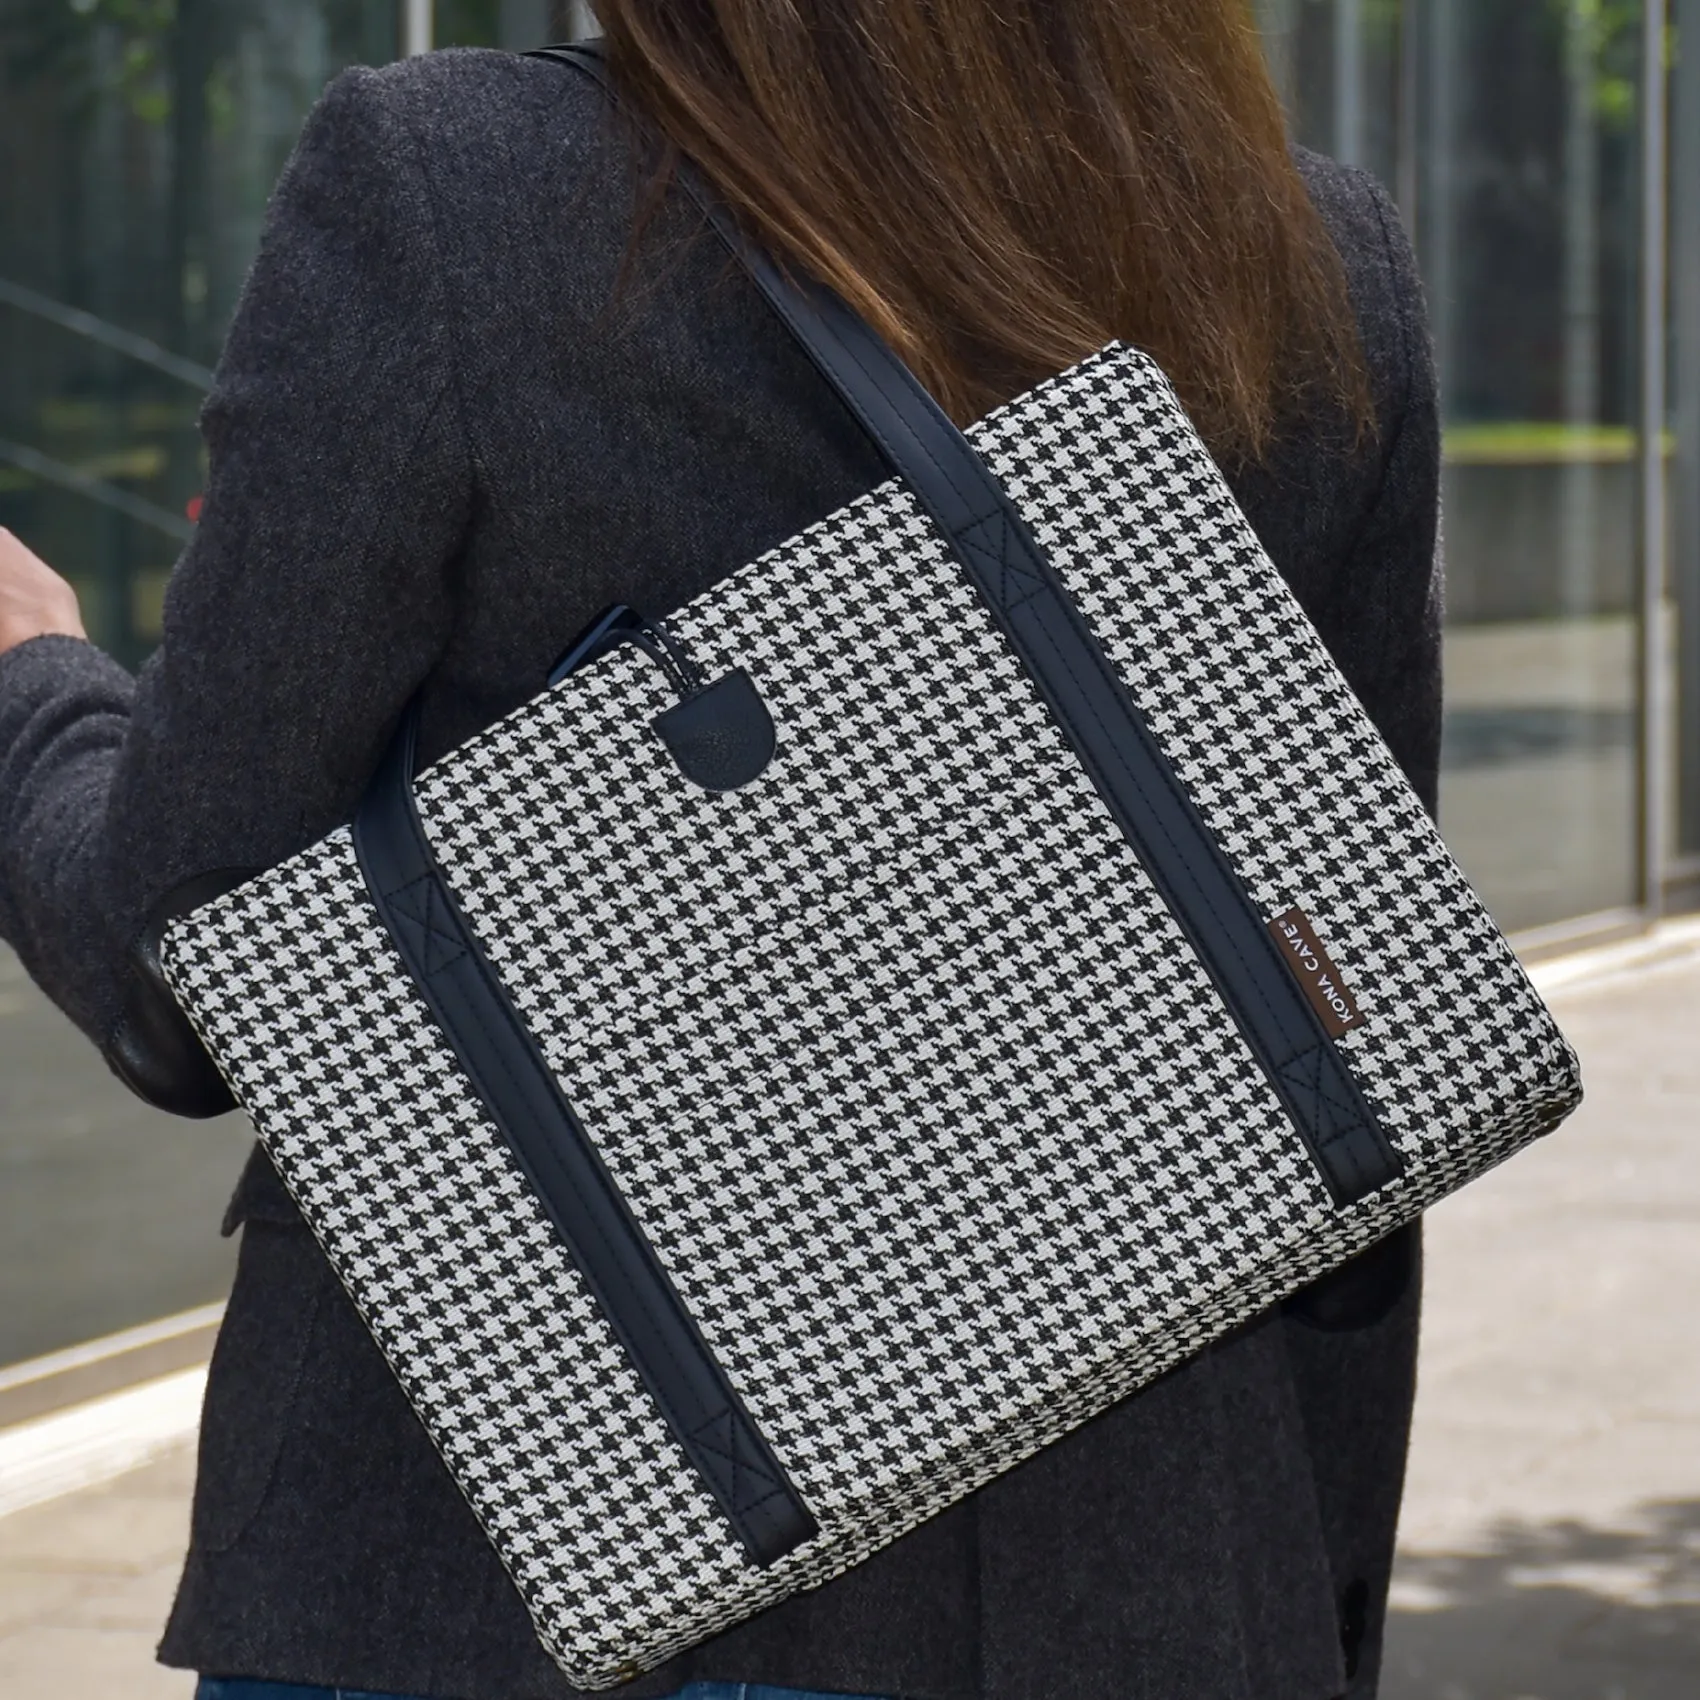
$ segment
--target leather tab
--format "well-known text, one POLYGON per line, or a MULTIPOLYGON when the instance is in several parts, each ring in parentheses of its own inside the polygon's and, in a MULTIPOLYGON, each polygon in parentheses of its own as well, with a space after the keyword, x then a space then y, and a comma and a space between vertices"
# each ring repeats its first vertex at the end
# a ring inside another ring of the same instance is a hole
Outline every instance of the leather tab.
POLYGON ((653 727, 686 777, 710 792, 730 792, 752 782, 766 769, 776 750, 776 732, 770 713, 749 675, 742 668, 727 674, 655 717, 653 727))

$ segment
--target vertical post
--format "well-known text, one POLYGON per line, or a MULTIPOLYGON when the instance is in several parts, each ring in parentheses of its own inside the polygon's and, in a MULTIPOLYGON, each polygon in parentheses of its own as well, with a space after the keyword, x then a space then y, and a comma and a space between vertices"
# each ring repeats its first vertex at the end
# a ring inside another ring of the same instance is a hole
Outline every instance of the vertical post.
POLYGON ((402 9, 401 30, 401 46, 404 57, 429 52, 433 45, 433 0, 401 0, 402 9))
POLYGON ((1675 694, 1679 773, 1677 844, 1688 866, 1700 869, 1700 218, 1694 215, 1700 204, 1700 0, 1676 0, 1677 56, 1672 119, 1672 191, 1669 205, 1680 212, 1672 229, 1672 301, 1677 447, 1673 493, 1677 505, 1673 535, 1675 550, 1671 563, 1672 595, 1677 622, 1676 664, 1675 694))
POLYGON ((1366 164, 1365 107, 1366 63, 1363 0, 1334 0, 1334 127, 1333 145, 1336 156, 1345 164, 1361 166, 1366 164))
POLYGON ((1666 607, 1668 532, 1665 447, 1667 430, 1668 114, 1665 47, 1669 15, 1668 0, 1643 0, 1641 149, 1640 434, 1641 626, 1641 896, 1650 921, 1663 911, 1670 817, 1670 683, 1666 607))
POLYGON ((1564 259, 1563 288, 1563 415, 1576 449, 1564 471, 1559 605, 1565 617, 1582 617, 1599 607, 1596 581, 1599 553, 1599 472, 1590 442, 1601 422, 1600 153, 1598 121, 1600 32, 1598 0, 1568 0, 1565 15, 1565 123, 1563 153, 1564 259))
POLYGON ((1397 67, 1397 103, 1394 169, 1394 195, 1413 240, 1420 228, 1420 108, 1423 68, 1419 27, 1420 0, 1400 0, 1396 39, 1397 67))
POLYGON ((1421 260, 1429 288, 1433 339, 1440 380, 1443 412, 1448 402, 1455 374, 1457 251, 1456 161, 1458 149, 1459 82, 1469 68, 1461 49, 1457 0, 1424 0, 1425 111, 1422 179, 1423 213, 1419 226, 1421 260))
POLYGON ((566 38, 570 41, 580 41, 593 39, 602 35, 601 27, 595 16, 590 0, 568 0, 566 7, 566 38))

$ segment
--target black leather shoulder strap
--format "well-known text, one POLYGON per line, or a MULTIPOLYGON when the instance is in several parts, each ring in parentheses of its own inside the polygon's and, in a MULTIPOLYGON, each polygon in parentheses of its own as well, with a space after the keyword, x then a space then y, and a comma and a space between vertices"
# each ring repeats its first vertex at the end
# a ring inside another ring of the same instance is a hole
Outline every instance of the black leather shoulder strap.
POLYGON ((468 1080, 507 1143, 659 1411, 754 1562, 768 1566, 816 1535, 817 1525, 713 1354, 539 1050, 464 916, 424 835, 411 787, 418 716, 408 713, 352 823, 353 844, 366 886, 419 994, 454 1052, 468 1080))
MULTIPOLYGON (((815 281, 783 272, 686 161, 678 176, 715 231, 943 532, 1193 947, 1308 1147, 1335 1200, 1354 1203, 1399 1176, 1401 1162, 1239 880, 1069 594, 991 469, 900 359, 845 302, 815 281)), ((537 50, 592 77, 617 101, 599 50, 575 45, 537 50)))

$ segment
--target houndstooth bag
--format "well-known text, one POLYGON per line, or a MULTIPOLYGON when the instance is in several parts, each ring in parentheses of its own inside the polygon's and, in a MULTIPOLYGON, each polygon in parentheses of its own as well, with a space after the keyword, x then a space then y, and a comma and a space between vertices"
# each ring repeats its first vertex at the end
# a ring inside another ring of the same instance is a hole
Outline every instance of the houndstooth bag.
POLYGON ((1157 367, 1114 345, 959 435, 879 341, 833 297, 785 279, 711 206, 717 227, 901 474, 713 588, 660 628, 618 609, 588 633, 547 690, 412 781, 411 715, 352 825, 164 927, 161 964, 526 1601, 543 1642, 575 1685, 612 1686, 796 1590, 823 1583, 1553 1128, 1579 1101, 1575 1059, 1248 525, 1157 367))

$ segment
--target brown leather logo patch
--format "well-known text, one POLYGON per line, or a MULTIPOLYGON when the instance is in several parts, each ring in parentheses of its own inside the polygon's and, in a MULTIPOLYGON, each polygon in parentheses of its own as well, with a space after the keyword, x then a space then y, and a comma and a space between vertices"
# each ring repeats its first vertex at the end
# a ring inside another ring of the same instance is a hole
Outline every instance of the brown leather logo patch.
POLYGON ((1361 1023, 1361 1013, 1322 944, 1306 914, 1294 907, 1266 923, 1289 967, 1331 1037, 1338 1039, 1361 1023))

